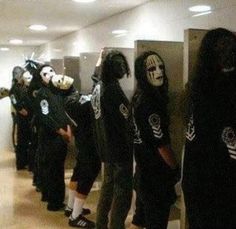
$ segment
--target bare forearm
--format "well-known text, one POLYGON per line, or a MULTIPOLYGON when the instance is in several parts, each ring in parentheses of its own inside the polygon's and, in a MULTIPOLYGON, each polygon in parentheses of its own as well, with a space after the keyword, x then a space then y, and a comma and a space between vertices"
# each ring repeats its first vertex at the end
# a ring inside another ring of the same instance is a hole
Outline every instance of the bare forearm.
POLYGON ((177 167, 177 164, 175 156, 173 151, 169 145, 165 145, 167 146, 163 146, 159 148, 158 149, 160 154, 164 161, 173 169, 177 167))

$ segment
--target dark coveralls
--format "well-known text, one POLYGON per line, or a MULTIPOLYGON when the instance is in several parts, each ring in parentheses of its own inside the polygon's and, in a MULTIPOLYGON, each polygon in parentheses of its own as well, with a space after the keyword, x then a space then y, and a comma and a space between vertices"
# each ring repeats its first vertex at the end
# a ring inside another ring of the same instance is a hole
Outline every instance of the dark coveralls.
POLYGON ((184 161, 182 186, 183 188, 187 215, 190 229, 220 229, 224 228, 231 229, 236 228, 236 142, 235 99, 229 98, 226 99, 224 95, 219 97, 210 102, 202 101, 200 106, 207 108, 208 112, 202 114, 207 114, 207 118, 205 119, 205 123, 201 122, 198 118, 204 111, 199 109, 193 104, 187 128, 184 161), (218 108, 222 109, 219 112, 218 108), (225 101, 220 102, 221 99, 225 101))
POLYGON ((61 96, 52 93, 49 87, 43 86, 38 90, 36 98, 37 106, 38 108, 37 113, 37 117, 40 125, 39 130, 39 147, 40 155, 42 162, 43 160, 42 167, 43 167, 41 172, 43 172, 42 179, 42 198, 48 201, 48 208, 54 209, 56 210, 62 206, 64 200, 65 194, 64 169, 64 164, 67 152, 67 144, 60 135, 55 132, 61 128, 66 129, 70 122, 65 112, 63 104, 63 100, 61 96))
POLYGON ((16 157, 16 166, 17 170, 22 169, 27 165, 29 164, 29 160, 28 159, 31 141, 31 128, 30 124, 32 117, 32 109, 27 92, 27 88, 21 84, 15 83, 10 90, 9 94, 10 96, 11 102, 13 106, 16 111, 17 135, 16 157), (28 112, 28 116, 24 116, 18 112, 23 109, 24 109, 28 112))
POLYGON ((65 108, 70 117, 74 120, 77 125, 74 132, 75 140, 76 147, 78 152, 76 164, 74 168, 72 178, 71 176, 71 181, 78 182, 77 188, 77 192, 84 195, 88 195, 97 176, 100 171, 101 165, 100 159, 97 152, 94 140, 93 131, 92 126, 93 112, 90 101, 84 100, 82 96, 77 93, 75 93, 65 98, 65 108))
POLYGON ((133 140, 132 124, 130 116, 129 103, 117 80, 105 85, 101 82, 98 83, 93 91, 92 104, 95 114, 95 126, 97 141, 97 145, 102 162, 104 162, 104 179, 98 204, 97 211, 96 228, 100 229, 104 229, 108 228, 108 215, 110 211, 110 224, 109 228, 114 229, 125 229, 124 223, 130 208, 132 193, 132 186, 133 150, 132 144, 133 140))
POLYGON ((159 153, 158 148, 162 146, 169 145, 170 141, 168 129, 168 123, 166 114, 161 110, 154 98, 148 94, 146 96, 143 92, 136 101, 134 105, 135 132, 135 137, 134 141, 135 157, 137 165, 136 174, 136 189, 137 197, 136 212, 133 219, 133 223, 137 225, 144 226, 148 229, 163 229, 167 228, 169 214, 171 203, 172 205, 176 198, 174 187, 175 183, 175 176, 172 169, 168 166, 159 153))

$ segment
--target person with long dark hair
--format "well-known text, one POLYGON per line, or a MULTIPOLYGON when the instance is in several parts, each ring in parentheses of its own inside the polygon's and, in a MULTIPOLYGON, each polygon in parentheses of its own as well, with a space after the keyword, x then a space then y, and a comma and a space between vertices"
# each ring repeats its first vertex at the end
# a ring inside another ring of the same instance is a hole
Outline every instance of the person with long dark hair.
POLYGON ((118 229, 116 228, 123 229, 126 228, 124 224, 130 207, 132 194, 132 166, 133 162, 132 141, 132 129, 130 105, 128 100, 120 86, 119 81, 122 78, 129 75, 129 69, 127 61, 124 55, 120 52, 114 50, 107 53, 101 65, 101 79, 97 84, 94 89, 91 102, 94 111, 95 123, 96 140, 98 152, 102 162, 104 162, 104 177, 97 209, 96 228, 99 229, 118 229), (110 211, 110 221, 107 219, 110 211))
POLYGON ((165 66, 163 60, 156 52, 148 51, 140 55, 135 62, 135 76, 137 80, 137 87, 132 100, 135 130, 135 137, 134 141, 135 157, 137 165, 136 168, 136 191, 137 195, 136 204, 136 211, 133 219, 131 228, 166 229, 168 221, 170 206, 174 203, 176 196, 174 186, 176 182, 176 173, 177 165, 173 151, 170 144, 169 129, 169 116, 167 107, 169 99, 168 96, 168 81, 165 72, 165 66))
POLYGON ((224 228, 231 229, 236 228, 236 171, 236 111, 235 107, 236 101, 236 36, 228 30, 221 28, 217 28, 208 32, 203 39, 199 50, 197 62, 195 68, 195 73, 190 85, 190 96, 188 110, 189 115, 187 127, 183 171, 183 179, 182 183, 187 213, 190 229, 203 229, 210 228, 219 229, 224 228))

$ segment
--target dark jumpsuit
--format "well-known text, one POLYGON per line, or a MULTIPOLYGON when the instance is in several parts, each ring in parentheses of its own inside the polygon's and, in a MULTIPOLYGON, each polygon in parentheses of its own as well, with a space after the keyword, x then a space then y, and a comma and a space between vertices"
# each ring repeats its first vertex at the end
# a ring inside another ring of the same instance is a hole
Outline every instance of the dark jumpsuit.
POLYGON ((31 141, 31 128, 30 124, 32 117, 32 109, 27 92, 27 88, 24 86, 17 83, 15 83, 10 90, 9 94, 11 101, 12 104, 17 113, 16 115, 17 131, 17 136, 16 157, 16 167, 17 169, 21 169, 25 167, 25 166, 29 164, 29 160, 28 160, 31 141), (28 112, 27 116, 20 115, 19 111, 23 109, 24 109, 28 112))
POLYGON ((170 144, 170 141, 168 129, 168 117, 160 108, 155 99, 148 94, 146 96, 143 92, 139 97, 134 105, 134 113, 135 137, 134 141, 135 157, 137 165, 136 174, 136 190, 138 201, 136 212, 132 222, 137 225, 144 226, 148 229, 163 229, 167 228, 169 214, 171 203, 172 205, 176 198, 174 187, 175 183, 175 176, 172 169, 168 166, 159 153, 157 148, 170 144), (140 217, 140 210, 143 215, 140 217))
POLYGON ((133 137, 131 115, 129 108, 129 102, 121 88, 118 81, 114 81, 104 85, 101 81, 97 84, 93 92, 92 103, 95 115, 95 126, 99 156, 104 164, 104 179, 98 204, 97 211, 96 228, 106 229, 108 226, 108 215, 110 211, 110 229, 124 229, 124 223, 130 208, 132 193, 133 148, 133 137))
POLYGON ((78 182, 77 188, 77 192, 84 195, 88 195, 97 176, 100 171, 101 165, 100 159, 97 152, 94 140, 92 125, 93 111, 91 106, 91 102, 87 100, 82 96, 77 93, 75 93, 65 98, 65 108, 70 117, 74 120, 77 125, 74 132, 75 138, 75 142, 78 153, 76 162, 76 166, 74 167, 73 174, 70 181, 78 182))
MULTIPOLYGON (((236 228, 236 140, 236 130, 235 113, 235 102, 230 104, 231 99, 227 99, 222 106, 219 99, 213 99, 217 103, 202 101, 201 106, 206 107, 208 111, 205 123, 200 121, 198 118, 204 111, 196 108, 195 104, 192 104, 192 111, 189 118, 186 135, 186 140, 184 157, 183 176, 182 185, 185 199, 186 211, 188 217, 190 229, 220 229, 224 228, 231 229, 236 228), (224 105, 224 109, 219 112, 218 108, 222 108, 224 105)), ((221 96, 222 100, 226 97, 221 96)))
POLYGON ((67 144, 60 135, 55 132, 61 128, 66 130, 67 126, 71 123, 65 112, 63 104, 63 100, 61 96, 53 93, 48 87, 42 86, 38 91, 36 98, 37 106, 37 117, 40 125, 39 130, 39 147, 40 155, 42 162, 42 191, 43 198, 48 201, 48 208, 57 208, 61 207, 64 200, 65 194, 64 169, 64 164, 67 152, 67 144))

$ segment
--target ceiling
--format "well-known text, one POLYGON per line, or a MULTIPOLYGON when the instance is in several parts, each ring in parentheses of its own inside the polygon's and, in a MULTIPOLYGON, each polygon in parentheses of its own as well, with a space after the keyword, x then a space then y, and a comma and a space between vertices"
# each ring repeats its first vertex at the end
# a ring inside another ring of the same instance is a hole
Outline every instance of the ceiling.
POLYGON ((150 0, 98 0, 92 3, 78 3, 71 0, 0 0, 0 46, 9 45, 9 39, 23 39, 23 45, 30 46, 37 46, 48 42, 80 29, 104 19, 135 7, 150 0), (47 26, 49 30, 38 32, 29 30, 28 26, 32 24, 43 24, 47 26))

